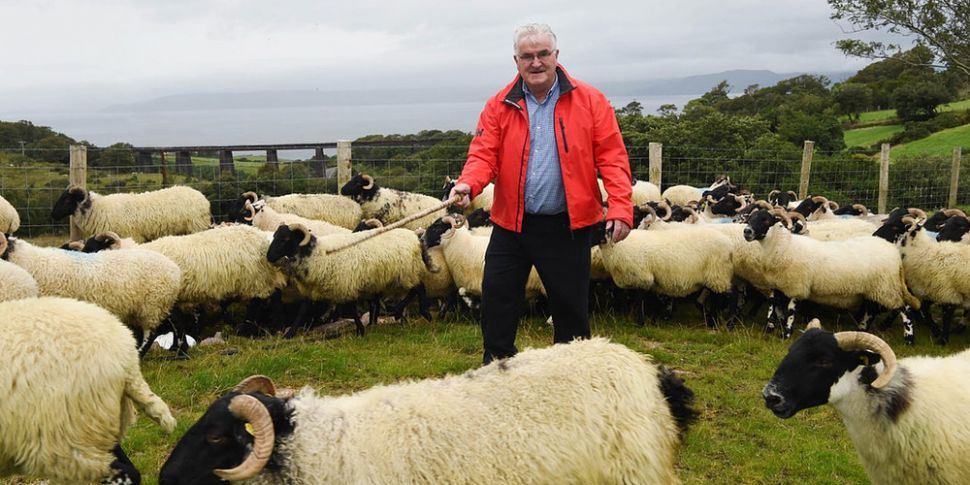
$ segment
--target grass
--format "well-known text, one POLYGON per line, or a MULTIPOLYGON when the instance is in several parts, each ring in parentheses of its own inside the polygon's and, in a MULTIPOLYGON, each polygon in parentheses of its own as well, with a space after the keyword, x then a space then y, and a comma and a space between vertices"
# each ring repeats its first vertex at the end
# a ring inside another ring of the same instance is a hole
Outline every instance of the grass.
MULTIPOLYGON (((706 329, 696 313, 684 310, 671 321, 639 328, 628 314, 595 313, 592 320, 592 332, 654 356, 657 361, 681 370, 687 384, 695 391, 701 417, 688 434, 680 455, 679 473, 686 484, 761 484, 800 483, 841 485, 868 483, 838 415, 828 406, 807 410, 786 421, 777 418, 764 408, 760 392, 790 345, 760 331, 760 325, 752 324, 731 331, 706 329)), ((180 436, 197 420, 211 402, 249 374, 269 374, 280 386, 297 387, 308 385, 327 395, 348 393, 379 384, 414 378, 437 377, 474 368, 481 362, 481 339, 478 326, 466 317, 430 322, 419 319, 408 323, 371 327, 363 338, 347 337, 330 340, 305 336, 289 340, 274 338, 254 340, 230 337, 226 346, 195 348, 191 361, 164 361, 165 354, 153 352, 142 362, 142 371, 152 388, 169 404, 180 425, 172 436, 165 436, 154 423, 142 416, 129 432, 123 446, 149 485, 156 484, 158 471, 180 436)), ((918 334, 918 344, 913 348, 903 347, 898 326, 885 336, 901 356, 919 353, 944 354, 967 346, 966 335, 954 336, 948 349, 930 345, 928 333, 918 334)), ((551 327, 540 317, 531 317, 519 328, 519 348, 549 345, 552 339, 551 327)), ((831 318, 826 327, 836 327, 831 318)))
POLYGON ((885 140, 887 140, 895 134, 904 131, 903 125, 879 125, 881 126, 868 127, 844 131, 844 140, 847 147, 868 147, 885 140))
MULTIPOLYGON (((866 123, 890 120, 897 118, 895 109, 887 109, 885 110, 871 111, 860 113, 860 118, 858 123, 866 123)), ((939 106, 938 112, 965 110, 970 109, 970 99, 958 101, 939 106)), ((841 116, 838 120, 845 121, 849 119, 845 116, 841 116)))
POLYGON ((934 156, 951 157, 955 147, 963 147, 966 153, 970 147, 970 124, 961 126, 937 132, 927 137, 904 144, 896 146, 891 149, 892 156, 897 157, 934 156))

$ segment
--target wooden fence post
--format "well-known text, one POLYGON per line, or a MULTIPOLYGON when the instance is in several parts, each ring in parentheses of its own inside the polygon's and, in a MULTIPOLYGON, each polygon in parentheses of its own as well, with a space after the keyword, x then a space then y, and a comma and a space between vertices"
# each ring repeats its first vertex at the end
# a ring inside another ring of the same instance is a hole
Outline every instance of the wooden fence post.
POLYGON ((352 150, 352 145, 350 140, 338 140, 337 145, 337 187, 338 193, 340 188, 348 182, 349 182, 352 177, 352 164, 351 160, 352 150))
POLYGON ((662 177, 662 143, 649 142, 649 181, 661 189, 662 177))
POLYGON ((888 204, 889 174, 890 150, 890 143, 883 143, 881 146, 878 203, 877 209, 880 214, 886 213, 888 204))
POLYGON ((961 147, 957 147, 953 149, 953 156, 951 170, 950 188, 947 207, 950 208, 956 207, 957 203, 957 199, 959 176, 961 161, 961 147))
MULTIPOLYGON (((87 147, 83 145, 70 145, 70 152, 69 183, 86 189, 87 155, 87 147)), ((72 215, 69 220, 70 236, 70 241, 77 241, 83 239, 83 234, 76 225, 72 215)))
POLYGON ((805 199, 808 195, 808 189, 810 181, 811 167, 814 151, 814 141, 805 140, 803 146, 803 153, 801 167, 798 197, 801 199, 805 199))

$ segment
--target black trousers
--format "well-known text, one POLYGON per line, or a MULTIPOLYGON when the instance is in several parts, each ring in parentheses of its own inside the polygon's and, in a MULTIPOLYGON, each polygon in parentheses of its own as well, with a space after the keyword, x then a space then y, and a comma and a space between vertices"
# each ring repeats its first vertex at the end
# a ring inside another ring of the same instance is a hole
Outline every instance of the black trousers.
POLYGON ((554 324, 554 343, 560 343, 590 336, 588 300, 590 269, 590 245, 592 226, 570 231, 568 215, 564 213, 557 215, 525 215, 521 234, 495 226, 485 256, 482 303, 482 328, 484 344, 483 362, 488 364, 492 359, 510 357, 516 354, 515 340, 518 324, 525 307, 525 288, 529 273, 534 265, 546 290, 554 324))

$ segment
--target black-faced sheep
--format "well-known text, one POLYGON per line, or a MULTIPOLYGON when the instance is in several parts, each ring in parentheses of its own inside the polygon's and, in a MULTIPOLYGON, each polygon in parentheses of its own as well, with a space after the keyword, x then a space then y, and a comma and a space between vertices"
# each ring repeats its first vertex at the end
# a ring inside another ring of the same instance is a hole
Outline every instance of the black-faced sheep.
POLYGON ((275 397, 273 384, 266 378, 249 379, 216 401, 178 443, 162 469, 159 485, 214 485, 226 480, 260 484, 279 483, 326 484, 457 483, 461 484, 598 483, 677 484, 676 461, 683 434, 696 413, 689 407, 694 395, 671 371, 653 363, 650 358, 620 345, 598 338, 524 351, 513 357, 458 375, 375 387, 349 396, 323 397, 306 388, 291 398, 275 397), (245 432, 248 422, 253 434, 245 432))
POLYGON ((766 406, 779 418, 789 418, 801 410, 829 403, 840 414, 870 480, 877 485, 970 484, 970 429, 967 425, 966 411, 970 396, 970 350, 947 357, 909 357, 898 361, 888 344, 874 335, 862 332, 840 332, 834 334, 824 330, 814 321, 806 332, 794 342, 763 391, 766 406))
POLYGON ((0 388, 5 392, 0 407, 0 474, 25 474, 48 478, 61 483, 89 483, 110 478, 110 483, 140 484, 140 476, 119 445, 127 429, 134 421, 137 406, 170 434, 177 425, 166 404, 152 392, 142 376, 132 334, 115 316, 95 305, 71 299, 39 298, 0 303, 0 332, 0 388))
POLYGON ((55 202, 50 218, 57 220, 73 215, 75 224, 86 237, 108 231, 114 232, 123 237, 130 237, 137 242, 143 242, 169 235, 188 234, 208 229, 211 223, 210 203, 202 193, 190 187, 174 186, 150 192, 101 195, 77 186, 69 186, 55 202))
MULTIPOLYGON (((233 209, 234 214, 243 209, 246 200, 252 203, 262 200, 270 207, 280 213, 291 214, 310 219, 324 221, 348 229, 353 229, 362 218, 362 211, 359 204, 345 197, 334 194, 290 194, 279 196, 259 196, 254 192, 245 192, 241 197, 233 209)), ((236 222, 243 222, 240 218, 236 222)))
MULTIPOLYGON (((24 269, 12 263, 0 259, 0 301, 6 301, 38 296, 39 292, 37 283, 31 275, 24 269)), ((4 235, 0 232, 0 256, 6 252, 8 242, 4 235)))
MULTIPOLYGON (((430 196, 416 193, 401 191, 384 187, 379 187, 370 175, 361 174, 354 177, 341 188, 341 195, 348 196, 359 203, 363 212, 363 217, 379 219, 385 226, 393 223, 424 210, 441 205, 442 201, 430 196)), ((443 208, 426 216, 404 225, 403 227, 412 230, 420 228, 426 228, 438 218, 446 215, 446 209, 443 208)))

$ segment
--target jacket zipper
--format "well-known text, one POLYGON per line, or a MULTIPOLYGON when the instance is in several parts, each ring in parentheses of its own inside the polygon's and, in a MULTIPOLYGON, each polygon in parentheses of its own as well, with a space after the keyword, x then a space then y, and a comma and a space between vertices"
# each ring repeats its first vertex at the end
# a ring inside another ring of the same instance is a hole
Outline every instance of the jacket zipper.
POLYGON ((564 124, 563 118, 561 117, 560 116, 559 121, 564 149, 567 154, 569 152, 565 129, 564 124))
MULTIPOLYGON (((524 140, 520 160, 520 175, 518 183, 519 187, 517 191, 517 207, 516 216, 517 218, 524 217, 523 201, 524 193, 524 186, 523 177, 525 176, 524 171, 524 166, 526 154, 526 149, 529 139, 528 132, 524 140)), ((504 101, 515 107, 519 112, 524 114, 523 109, 518 103, 514 103, 508 100, 504 101)), ((517 220, 517 226, 521 232, 521 219, 517 220)), ((528 127, 529 123, 527 114, 526 126, 528 127)))

